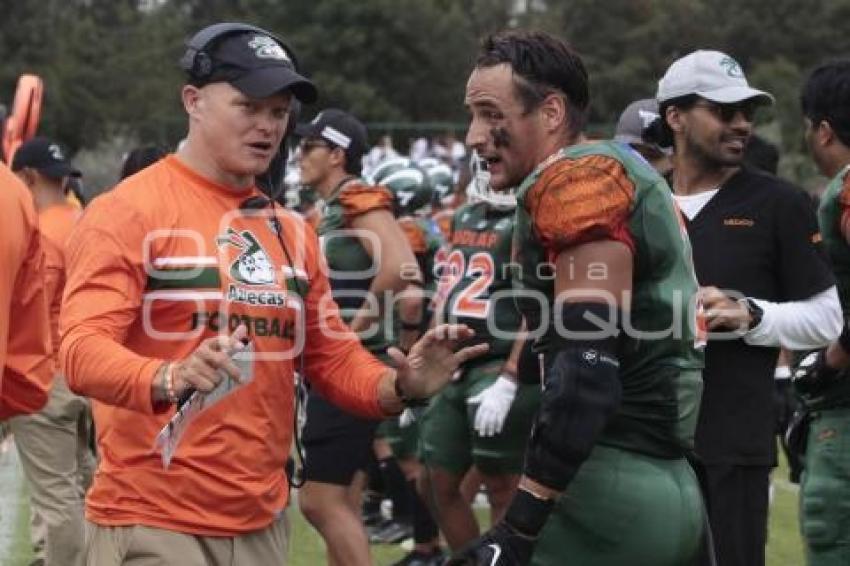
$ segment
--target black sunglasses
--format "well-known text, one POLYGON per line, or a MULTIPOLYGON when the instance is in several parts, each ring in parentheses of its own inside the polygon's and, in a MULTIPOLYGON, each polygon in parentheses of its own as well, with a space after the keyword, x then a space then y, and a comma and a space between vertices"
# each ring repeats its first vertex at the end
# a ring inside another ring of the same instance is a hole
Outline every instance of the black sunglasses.
POLYGON ((317 140, 306 140, 301 142, 299 146, 301 149, 302 153, 307 153, 311 151, 316 148, 322 147, 327 148, 330 150, 334 149, 336 147, 326 142, 317 140))
POLYGON ((758 103, 751 101, 724 104, 704 100, 696 102, 693 106, 704 108, 710 112, 721 121, 725 123, 731 123, 739 112, 743 115, 744 119, 748 122, 753 122, 758 108, 758 103))

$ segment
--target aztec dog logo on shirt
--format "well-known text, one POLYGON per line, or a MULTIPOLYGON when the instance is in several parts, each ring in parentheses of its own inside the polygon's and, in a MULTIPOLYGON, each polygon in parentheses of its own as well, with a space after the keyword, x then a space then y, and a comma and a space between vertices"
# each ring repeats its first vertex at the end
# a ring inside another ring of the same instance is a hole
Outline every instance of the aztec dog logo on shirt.
POLYGON ((229 284, 226 297, 228 301, 258 306, 279 307, 287 306, 287 293, 280 290, 256 290, 249 287, 266 286, 278 286, 275 276, 275 268, 268 255, 255 236, 248 229, 238 232, 228 227, 226 234, 216 237, 216 243, 221 248, 229 246, 237 249, 239 253, 229 267, 229 274, 235 283, 229 284))
POLYGON ((219 247, 230 245, 241 251, 230 267, 230 275, 236 281, 249 285, 269 285, 274 283, 274 268, 267 254, 258 241, 251 232, 246 230, 239 233, 229 227, 226 235, 217 237, 216 240, 219 247))

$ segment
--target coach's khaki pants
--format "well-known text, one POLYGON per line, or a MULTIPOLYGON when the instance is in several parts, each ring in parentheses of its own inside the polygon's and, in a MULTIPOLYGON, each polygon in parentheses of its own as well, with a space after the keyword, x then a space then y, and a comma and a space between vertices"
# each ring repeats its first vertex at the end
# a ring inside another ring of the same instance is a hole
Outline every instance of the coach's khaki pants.
POLYGON ((90 418, 89 401, 73 394, 68 388, 64 378, 56 376, 46 405, 39 413, 12 418, 10 423, 30 491, 31 509, 34 519, 32 537, 36 552, 40 556, 42 543, 44 563, 48 566, 76 566, 82 563, 85 540, 83 515, 84 481, 90 481, 91 470, 94 464, 85 436, 90 418))
POLYGON ((88 523, 89 537, 86 550, 86 566, 150 566, 161 565, 194 566, 284 566, 287 562, 287 540, 286 517, 282 516, 265 529, 233 537, 198 536, 140 525, 111 527, 88 523))

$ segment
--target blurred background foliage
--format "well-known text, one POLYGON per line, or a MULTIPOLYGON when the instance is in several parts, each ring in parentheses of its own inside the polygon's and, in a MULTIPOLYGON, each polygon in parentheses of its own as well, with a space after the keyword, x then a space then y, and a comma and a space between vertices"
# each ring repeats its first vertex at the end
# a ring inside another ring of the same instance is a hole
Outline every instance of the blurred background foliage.
POLYGON ((405 150, 410 136, 454 130, 461 137, 467 116, 462 104, 464 87, 479 38, 491 31, 517 26, 549 30, 567 39, 584 57, 592 79, 591 124, 595 134, 610 135, 620 111, 632 100, 654 95, 657 81, 671 61, 697 48, 722 49, 740 61, 753 85, 774 93, 778 103, 759 117, 759 132, 782 149, 781 173, 811 188, 819 183, 804 151, 797 91, 807 72, 819 62, 850 52, 850 37, 838 23, 850 19, 850 0, 607 0, 286 0, 42 0, 38 2, 0 0, 0 102, 10 104, 17 78, 23 72, 37 73, 45 79, 45 102, 40 133, 59 140, 95 170, 100 154, 118 154, 137 143, 156 143, 172 149, 185 133, 185 118, 179 103, 180 72, 177 65, 185 40, 206 24, 224 20, 249 22, 279 34, 295 49, 304 70, 320 87, 321 99, 306 115, 329 105, 349 109, 373 126, 372 136, 393 131, 397 147, 405 150))

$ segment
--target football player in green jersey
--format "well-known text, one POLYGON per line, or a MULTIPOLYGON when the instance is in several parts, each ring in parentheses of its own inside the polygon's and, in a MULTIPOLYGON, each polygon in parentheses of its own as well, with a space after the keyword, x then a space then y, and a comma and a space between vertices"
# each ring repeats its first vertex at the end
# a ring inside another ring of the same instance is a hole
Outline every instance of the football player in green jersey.
MULTIPOLYGON (((383 356, 388 346, 380 310, 387 295, 401 291, 407 283, 402 276, 404 265, 413 266, 413 279, 421 279, 415 260, 391 212, 392 196, 383 188, 370 185, 361 179, 361 159, 367 148, 366 129, 356 118, 340 110, 327 108, 310 123, 299 125, 295 132, 302 137, 300 162, 301 182, 314 188, 326 202, 318 231, 327 263, 333 297, 350 328, 360 334, 362 344, 378 357, 383 356)), ((355 417, 335 407, 315 390, 311 390, 307 401, 307 422, 302 436, 306 453, 305 482, 300 491, 299 504, 304 515, 321 534, 327 546, 329 565, 371 564, 367 536, 360 517, 361 492, 376 422, 355 417)))
MULTIPOLYGON (((393 339, 404 352, 417 340, 427 324, 425 298, 433 293, 434 278, 433 263, 436 252, 444 243, 436 226, 427 216, 434 191, 426 172, 403 158, 385 162, 376 168, 372 176, 373 183, 387 189, 393 197, 393 211, 419 265, 424 280, 412 282, 397 299, 398 310, 393 322, 393 339)), ((419 437, 419 426, 409 407, 398 419, 389 419, 382 422, 376 434, 374 449, 381 470, 392 464, 387 460, 394 455, 407 483, 405 493, 413 529, 414 549, 393 566, 441 564, 444 556, 439 544, 439 530, 430 512, 416 490, 416 484, 420 475, 420 466, 416 457, 419 437)), ((373 540, 390 539, 402 530, 391 522, 376 532, 373 540)), ((393 506, 393 521, 404 522, 406 518, 395 516, 400 510, 393 506)), ((390 477, 385 482, 390 485, 390 477)))
POLYGON ((825 64, 814 70, 803 87, 801 100, 806 129, 806 139, 813 158, 822 174, 832 179, 822 197, 819 212, 819 222, 824 244, 832 262, 846 325, 838 340, 825 350, 811 356, 797 372, 795 383, 812 415, 801 487, 801 529, 805 541, 807 562, 811 566, 836 566, 850 563, 850 514, 844 502, 850 487, 850 454, 843 447, 843 442, 850 434, 850 381, 847 377, 847 369, 850 365, 850 329, 846 322, 850 309, 850 108, 850 59, 825 64))
MULTIPOLYGON (((391 162, 386 162, 377 168, 372 177, 372 182, 387 189, 393 197, 393 211, 398 223, 405 235, 418 263, 422 277, 421 285, 425 295, 429 295, 434 292, 436 281, 434 270, 435 257, 444 243, 442 236, 435 222, 429 218, 430 206, 435 194, 430 176, 421 168, 408 162, 403 168, 395 166, 407 160, 398 159, 391 162)), ((392 330, 402 349, 406 351, 428 324, 427 312, 420 308, 410 311, 410 316, 401 315, 397 320, 400 327, 392 330)), ((400 301, 399 308, 406 309, 408 301, 400 301)), ((421 303, 416 307, 422 307, 421 303)))
POLYGON ((419 264, 423 279, 423 287, 427 294, 434 292, 435 286, 434 261, 438 251, 444 244, 441 232, 434 221, 429 216, 431 204, 436 194, 432 177, 421 168, 408 162, 404 167, 379 167, 372 178, 374 184, 387 188, 393 196, 393 210, 399 224, 406 236, 419 264))
MULTIPOLYGON (((700 396, 702 359, 695 317, 697 288, 687 240, 665 181, 631 147, 615 142, 586 143, 582 132, 589 103, 588 77, 581 58, 561 40, 543 33, 512 30, 485 38, 467 85, 465 102, 472 116, 466 143, 487 162, 494 189, 519 186, 513 251, 517 300, 541 358, 542 397, 526 453, 523 477, 503 520, 452 559, 451 564, 513 565, 518 564, 563 564, 683 566, 693 563, 702 537, 703 511, 697 479, 684 456, 692 447, 700 396)), ((522 380, 535 370, 522 368, 522 380)))
POLYGON ((439 284, 433 301, 435 322, 458 320, 475 329, 477 338, 490 344, 488 355, 463 366, 458 378, 433 399, 422 417, 420 456, 428 468, 421 484, 421 492, 430 502, 449 546, 456 551, 481 533, 469 502, 462 494, 461 483, 472 466, 480 473, 490 502, 493 522, 500 520, 519 480, 526 443, 539 398, 539 385, 530 384, 519 385, 516 378, 518 353, 525 340, 521 330, 522 318, 513 300, 510 267, 516 197, 511 191, 491 191, 485 171, 480 172, 470 202, 457 210, 453 219, 439 284))

